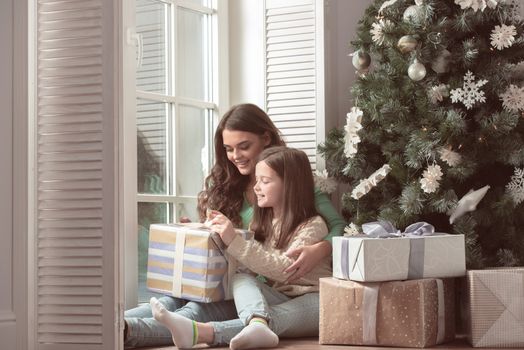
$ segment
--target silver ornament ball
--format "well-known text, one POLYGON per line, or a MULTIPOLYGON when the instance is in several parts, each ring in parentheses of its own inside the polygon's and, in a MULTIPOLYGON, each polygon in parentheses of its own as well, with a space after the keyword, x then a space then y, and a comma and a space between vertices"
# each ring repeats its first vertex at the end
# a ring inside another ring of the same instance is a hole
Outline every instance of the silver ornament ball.
POLYGON ((406 22, 412 22, 416 24, 420 24, 423 21, 424 17, 423 10, 421 6, 415 5, 411 5, 404 11, 403 16, 403 21, 406 22))
POLYGON ((397 44, 398 50, 402 53, 406 53, 411 52, 415 50, 418 44, 417 40, 414 36, 410 35, 405 35, 400 38, 397 44))
POLYGON ((413 63, 409 66, 408 71, 408 77, 414 81, 419 81, 423 79, 426 75, 426 69, 424 65, 417 60, 415 59, 413 63))
POLYGON ((369 54, 361 50, 357 50, 357 51, 353 53, 352 63, 356 69, 360 70, 359 71, 367 69, 370 65, 371 61, 371 58, 369 54))

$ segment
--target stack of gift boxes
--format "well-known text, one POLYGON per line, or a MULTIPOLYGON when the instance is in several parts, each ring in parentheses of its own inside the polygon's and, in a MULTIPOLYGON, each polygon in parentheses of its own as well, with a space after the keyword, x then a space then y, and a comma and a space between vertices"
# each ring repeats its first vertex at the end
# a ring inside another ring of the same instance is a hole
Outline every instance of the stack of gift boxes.
MULTIPOLYGON (((389 223, 378 222, 363 225, 366 234, 333 238, 333 277, 320 279, 320 344, 370 345, 409 347, 429 347, 455 339, 455 312, 459 310, 456 306, 455 289, 456 277, 466 276, 464 235, 436 234, 430 224, 417 223, 403 233, 398 232, 389 223)), ((468 288, 465 297, 469 341, 473 346, 490 347, 518 347, 524 345, 524 269, 512 269, 467 271, 468 288)))

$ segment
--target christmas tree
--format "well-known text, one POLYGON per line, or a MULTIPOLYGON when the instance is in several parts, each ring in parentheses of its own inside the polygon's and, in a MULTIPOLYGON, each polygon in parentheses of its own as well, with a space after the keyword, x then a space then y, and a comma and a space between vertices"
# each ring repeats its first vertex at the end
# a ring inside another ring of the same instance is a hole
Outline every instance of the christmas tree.
POLYGON ((356 38, 353 42, 353 63, 357 69, 358 79, 352 88, 353 106, 344 129, 331 131, 326 142, 318 148, 325 158, 329 175, 347 185, 348 190, 342 197, 343 214, 351 224, 348 230, 357 230, 362 223, 379 220, 388 220, 401 230, 415 221, 425 221, 434 225, 437 231, 466 235, 467 267, 524 265, 524 24, 519 14, 518 1, 502 0, 377 0, 367 10, 360 22, 356 38))

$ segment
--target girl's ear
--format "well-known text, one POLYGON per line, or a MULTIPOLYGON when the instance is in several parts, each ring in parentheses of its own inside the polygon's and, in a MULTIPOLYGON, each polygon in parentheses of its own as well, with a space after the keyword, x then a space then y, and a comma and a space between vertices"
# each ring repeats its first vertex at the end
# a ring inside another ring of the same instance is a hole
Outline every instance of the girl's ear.
POLYGON ((264 147, 266 147, 270 145, 271 141, 271 137, 267 131, 266 130, 262 136, 263 141, 264 145, 264 147))

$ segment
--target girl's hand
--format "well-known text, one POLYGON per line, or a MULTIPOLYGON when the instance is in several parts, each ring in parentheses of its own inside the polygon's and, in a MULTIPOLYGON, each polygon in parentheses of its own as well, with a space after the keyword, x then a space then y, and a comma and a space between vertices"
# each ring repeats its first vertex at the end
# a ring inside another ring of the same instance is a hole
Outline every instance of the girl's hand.
POLYGON ((217 211, 211 211, 208 216, 206 222, 209 228, 213 231, 218 233, 226 246, 230 246, 229 245, 235 237, 236 235, 232 222, 225 216, 221 213, 217 211))
POLYGON ((285 255, 292 258, 296 258, 296 261, 283 271, 285 274, 291 274, 286 281, 286 283, 293 282, 301 278, 312 270, 323 259, 330 255, 332 250, 331 244, 326 241, 322 241, 310 246, 304 246, 296 248, 292 248, 286 251, 285 255))

